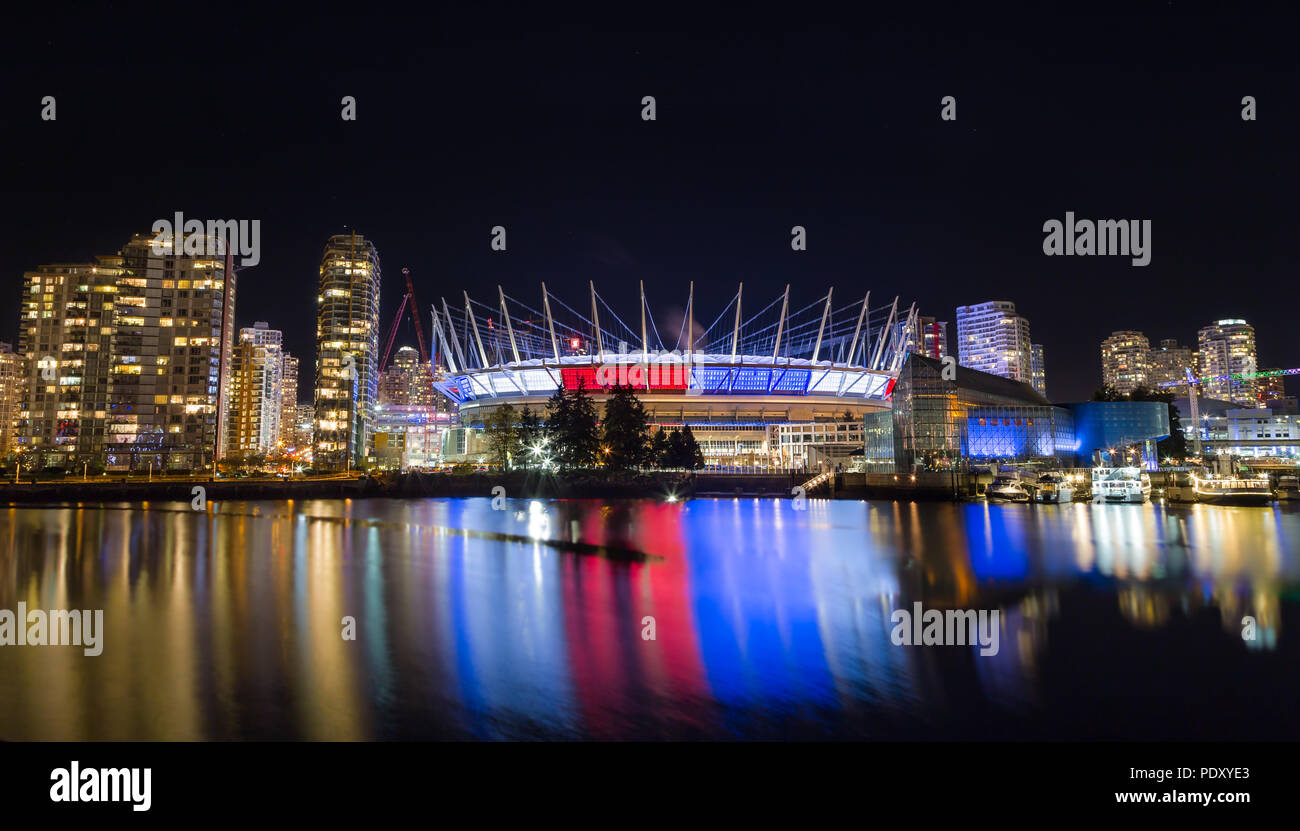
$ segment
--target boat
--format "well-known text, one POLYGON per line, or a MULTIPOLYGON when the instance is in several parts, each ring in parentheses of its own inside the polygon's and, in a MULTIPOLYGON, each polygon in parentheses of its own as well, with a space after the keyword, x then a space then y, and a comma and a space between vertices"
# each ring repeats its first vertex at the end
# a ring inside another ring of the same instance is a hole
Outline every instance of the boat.
POLYGON ((1037 479, 1033 496, 1034 501, 1040 503, 1069 503, 1073 501, 1074 495, 1074 487, 1069 477, 1059 471, 1051 471, 1043 474, 1037 479))
POLYGON ((1092 472, 1092 484, 1093 500, 1118 503, 1144 503, 1150 499, 1152 486, 1149 474, 1137 467, 1093 467, 1092 472))
POLYGON ((1192 479, 1196 502, 1224 505, 1270 505, 1274 500, 1274 494, 1270 483, 1266 475, 1254 478, 1219 474, 1210 474, 1203 476, 1193 475, 1192 479))
POLYGON ((1287 501, 1296 500, 1300 500, 1300 476, 1291 476, 1285 475, 1279 477, 1277 490, 1275 492, 1278 499, 1287 501))
POLYGON ((1030 493, 1021 482, 1019 476, 1015 474, 999 474, 986 490, 986 496, 989 501, 1020 502, 1030 502, 1030 493))

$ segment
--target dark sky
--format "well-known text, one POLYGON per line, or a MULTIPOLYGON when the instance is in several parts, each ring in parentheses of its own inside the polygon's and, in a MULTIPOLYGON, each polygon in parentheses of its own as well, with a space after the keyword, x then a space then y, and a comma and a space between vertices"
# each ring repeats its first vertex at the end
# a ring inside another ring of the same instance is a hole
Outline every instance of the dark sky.
POLYGON ((22 272, 41 263, 88 260, 179 209, 189 217, 261 219, 262 263, 240 275, 239 325, 262 319, 281 329, 310 376, 317 270, 327 236, 352 227, 376 241, 385 272, 385 318, 401 299, 401 267, 411 268, 424 303, 467 289, 489 302, 497 284, 535 305, 542 280, 577 307, 590 278, 609 302, 635 316, 637 279, 645 279, 655 307, 681 306, 693 278, 703 319, 711 321, 742 279, 754 305, 792 283, 795 309, 824 294, 893 296, 951 322, 958 304, 1013 299, 1046 349, 1049 393, 1057 401, 1086 397, 1099 382, 1098 342, 1114 329, 1134 328, 1187 343, 1212 319, 1243 316, 1257 327, 1263 365, 1300 366, 1294 318, 1300 90, 1294 20, 1187 11, 1179 4, 1151 4, 1112 16, 1086 5, 1062 16, 951 12, 929 5, 909 13, 822 22, 795 6, 770 17, 753 7, 718 18, 641 4, 626 21, 533 21, 496 4, 479 20, 438 8, 379 17, 362 4, 343 13, 212 6, 205 12, 114 5, 78 14, 49 3, 49 11, 9 25, 1 57, 4 153, 0 183, 7 241, 0 248, 0 337, 15 337, 22 272), (1151 219, 1153 262, 1135 269, 1125 257, 1045 257, 1042 224, 1071 210, 1086 218, 1151 219), (508 252, 491 252, 489 228, 508 228, 508 252), (358 121, 339 119, 341 96, 358 98, 358 121), (808 228, 808 251, 790 250, 790 227, 808 228), (40 121, 41 96, 57 97, 57 122, 40 121), (957 98, 958 121, 940 121, 940 98, 957 98), (657 97, 657 121, 640 120, 642 95, 657 97), (1258 121, 1240 120, 1243 95, 1256 96, 1258 121))

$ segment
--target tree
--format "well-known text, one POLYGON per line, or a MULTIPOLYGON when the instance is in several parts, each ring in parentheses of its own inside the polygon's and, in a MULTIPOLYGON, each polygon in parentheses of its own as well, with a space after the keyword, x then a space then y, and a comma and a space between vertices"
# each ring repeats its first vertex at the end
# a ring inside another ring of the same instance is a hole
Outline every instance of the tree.
POLYGON ((542 422, 539 416, 531 410, 527 405, 521 410, 519 434, 520 450, 524 468, 530 467, 541 462, 544 433, 542 422))
POLYGON ((520 456, 520 431, 517 424, 518 415, 512 405, 506 404, 497 408, 484 419, 484 428, 489 451, 494 460, 504 469, 510 468, 513 460, 520 456))
POLYGON ((668 436, 666 440, 663 467, 673 468, 686 467, 683 436, 680 430, 674 429, 668 436))
POLYGON ((652 438, 650 444, 649 457, 650 463, 657 467, 668 467, 668 436, 662 426, 657 429, 652 438))
POLYGON ((647 462, 650 446, 648 434, 649 420, 644 407, 629 386, 614 386, 605 406, 603 429, 605 464, 614 469, 625 469, 639 467, 647 462))
POLYGON ((693 434, 689 425, 684 425, 682 432, 684 464, 680 466, 692 469, 700 469, 704 467, 704 457, 701 449, 693 434))
POLYGON ((595 405, 580 380, 577 389, 571 392, 559 388, 549 401, 547 409, 546 431, 550 445, 555 449, 554 455, 558 464, 566 468, 595 465, 601 456, 599 420, 595 405))

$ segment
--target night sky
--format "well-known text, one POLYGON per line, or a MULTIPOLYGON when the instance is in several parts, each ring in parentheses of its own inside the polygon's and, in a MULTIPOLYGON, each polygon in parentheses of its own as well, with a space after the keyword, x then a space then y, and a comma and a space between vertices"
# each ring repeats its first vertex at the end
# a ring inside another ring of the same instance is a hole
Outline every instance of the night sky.
POLYGON ((0 338, 15 339, 22 273, 42 263, 89 261, 178 210, 193 218, 261 219, 262 262, 239 277, 238 324, 267 319, 311 376, 319 259, 327 236, 353 228, 376 242, 384 269, 385 326, 402 293, 401 267, 411 268, 424 304, 468 290, 489 303, 496 286, 536 306, 542 281, 579 308, 589 279, 626 320, 635 315, 639 278, 661 318, 684 305, 688 281, 695 280, 701 319, 710 323, 743 279, 754 312, 791 282, 793 309, 811 303, 834 285, 838 301, 872 292, 948 321, 955 352, 955 306, 991 299, 1013 300, 1046 350, 1049 395, 1058 402, 1086 398, 1100 382, 1099 341, 1113 330, 1133 328, 1193 345, 1197 328, 1221 317, 1244 317, 1257 328, 1262 366, 1300 367, 1295 315, 1300 78, 1294 19, 1247 19, 1236 8, 1208 14, 1165 3, 1110 17, 1087 5, 1060 17, 947 12, 937 7, 823 24, 796 5, 734 12, 715 19, 656 4, 636 5, 626 20, 530 20, 497 3, 478 20, 437 8, 378 17, 363 4, 345 14, 212 6, 205 13, 119 5, 79 14, 49 3, 49 11, 9 25, 1 56, 4 154, 0 183, 6 241, 0 248, 0 338), (1082 218, 1152 220, 1152 264, 1135 269, 1126 257, 1045 257, 1042 225, 1070 210, 1082 218), (490 250, 490 228, 507 227, 508 252, 490 250), (808 251, 790 250, 792 225, 807 227, 808 251), (43 95, 57 97, 57 122, 39 119, 43 95), (940 98, 957 98, 957 122, 940 120, 940 98), (358 121, 339 118, 343 95, 358 99, 358 121), (1258 100, 1258 121, 1240 119, 1245 94, 1258 100), (644 95, 657 97, 657 121, 641 121, 644 95))

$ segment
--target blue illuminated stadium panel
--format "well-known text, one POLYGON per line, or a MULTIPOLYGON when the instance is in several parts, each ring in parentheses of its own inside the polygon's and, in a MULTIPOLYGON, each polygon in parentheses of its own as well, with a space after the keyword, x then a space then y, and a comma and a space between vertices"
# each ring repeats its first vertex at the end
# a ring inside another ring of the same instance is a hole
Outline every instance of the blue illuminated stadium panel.
POLYGON ((696 367, 691 369, 691 388, 705 394, 726 394, 729 390, 732 372, 729 368, 708 367, 704 368, 696 367))
POLYGON ((811 377, 811 371, 806 369, 785 369, 776 371, 776 381, 772 391, 777 393, 794 394, 802 395, 806 393, 811 377))
POLYGON ((732 385, 732 393, 767 393, 770 388, 772 373, 772 369, 743 368, 736 370, 732 385))

